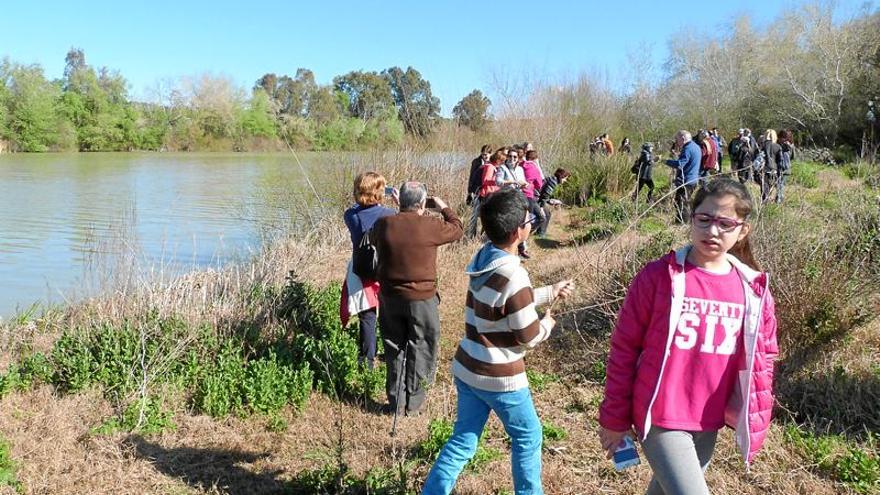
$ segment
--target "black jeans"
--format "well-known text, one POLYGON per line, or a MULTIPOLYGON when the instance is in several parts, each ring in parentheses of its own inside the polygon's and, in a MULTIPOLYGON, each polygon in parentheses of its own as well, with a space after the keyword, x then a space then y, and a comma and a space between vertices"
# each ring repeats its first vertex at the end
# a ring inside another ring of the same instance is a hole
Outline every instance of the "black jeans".
POLYGON ((381 319, 385 361, 387 366, 386 391, 390 407, 408 413, 417 412, 422 406, 426 397, 426 390, 433 382, 436 373, 440 327, 438 308, 439 300, 438 295, 426 300, 412 301, 400 297, 380 295, 381 319), (404 370, 404 356, 406 361, 404 370))
POLYGON ((372 308, 358 313, 359 325, 359 363, 366 362, 367 366, 371 369, 373 368, 373 362, 376 356, 377 344, 376 328, 377 316, 377 308, 372 308))
POLYGON ((675 193, 675 200, 676 214, 675 221, 679 223, 690 223, 690 204, 691 198, 696 187, 696 184, 685 184, 687 185, 677 187, 675 193))
POLYGON ((652 179, 643 179, 639 178, 637 188, 633 196, 633 200, 637 201, 640 192, 644 186, 648 187, 647 203, 651 203, 654 190, 654 183, 652 179))

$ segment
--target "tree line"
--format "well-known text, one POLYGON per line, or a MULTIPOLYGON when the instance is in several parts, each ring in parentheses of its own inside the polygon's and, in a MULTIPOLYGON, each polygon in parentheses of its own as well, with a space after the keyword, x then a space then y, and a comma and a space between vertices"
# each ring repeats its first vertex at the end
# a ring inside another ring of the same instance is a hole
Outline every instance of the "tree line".
MULTIPOLYGON (((35 152, 55 150, 105 151, 154 150, 229 150, 278 149, 289 144, 298 148, 322 150, 340 150, 387 146, 402 142, 407 135, 422 139, 430 137, 440 121, 440 100, 432 94, 431 85, 415 68, 392 67, 380 72, 354 71, 335 77, 329 85, 318 85, 311 70, 300 68, 292 75, 264 74, 248 92, 228 78, 206 74, 156 86, 151 102, 134 101, 128 94, 128 83, 120 72, 88 65, 83 50, 74 48, 66 54, 63 78, 48 80, 40 66, 15 63, 6 58, 0 62, 0 140, 13 150, 35 152)), ((476 91, 461 101, 455 113, 467 113, 463 123, 478 129, 488 122, 488 100, 476 91), (476 94, 477 106, 468 103, 476 94)))

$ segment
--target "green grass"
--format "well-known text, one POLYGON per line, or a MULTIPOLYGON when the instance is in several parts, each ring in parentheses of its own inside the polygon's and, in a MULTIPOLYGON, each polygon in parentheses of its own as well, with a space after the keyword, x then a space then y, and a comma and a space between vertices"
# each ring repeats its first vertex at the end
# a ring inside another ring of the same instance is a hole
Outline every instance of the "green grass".
MULTIPOLYGON (((429 434, 427 438, 418 444, 417 451, 419 457, 431 463, 436 459, 445 444, 451 436, 453 431, 453 425, 450 421, 443 419, 433 419, 429 424, 429 434)), ((486 464, 501 457, 501 452, 494 448, 485 446, 487 431, 485 429, 479 440, 476 453, 466 466, 471 472, 477 472, 486 464)))
POLYGON ((819 469, 846 485, 858 493, 866 494, 875 493, 880 489, 880 457, 878 457, 878 438, 869 432, 865 445, 858 445, 839 435, 813 435, 792 424, 788 424, 785 429, 784 435, 787 442, 796 447, 804 456, 817 465, 819 469))
POLYGON ((789 180, 791 184, 811 189, 816 189, 819 185, 818 173, 828 167, 816 163, 806 162, 793 162, 791 166, 791 175, 789 180))
POLYGON ((543 373, 529 369, 526 372, 530 388, 536 392, 540 392, 544 390, 552 383, 556 383, 560 382, 560 378, 558 375, 551 373, 543 373))
POLYGON ((17 493, 23 493, 23 485, 18 481, 16 476, 17 466, 11 455, 11 445, 4 439, 0 438, 0 486, 5 486, 12 487, 17 493))

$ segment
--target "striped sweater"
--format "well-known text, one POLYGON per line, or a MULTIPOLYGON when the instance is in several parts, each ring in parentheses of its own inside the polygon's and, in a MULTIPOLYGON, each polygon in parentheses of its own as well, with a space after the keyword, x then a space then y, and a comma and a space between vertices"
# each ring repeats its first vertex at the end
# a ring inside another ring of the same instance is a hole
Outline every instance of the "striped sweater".
POLYGON ((552 287, 533 289, 527 271, 521 266, 519 257, 507 253, 487 242, 476 254, 467 269, 470 279, 465 312, 465 334, 455 355, 452 369, 455 376, 474 388, 495 392, 512 391, 528 387, 523 357, 526 349, 530 349, 548 338, 552 329, 548 321, 539 319, 535 305, 549 302, 552 296, 552 287))

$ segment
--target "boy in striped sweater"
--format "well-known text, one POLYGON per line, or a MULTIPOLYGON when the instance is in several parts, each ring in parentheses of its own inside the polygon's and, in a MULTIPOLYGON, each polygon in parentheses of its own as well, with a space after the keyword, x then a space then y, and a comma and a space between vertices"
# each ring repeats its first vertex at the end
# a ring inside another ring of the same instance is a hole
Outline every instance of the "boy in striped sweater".
POLYGON ((443 448, 426 480, 422 494, 450 494, 460 472, 475 453, 480 436, 491 411, 495 411, 511 438, 513 483, 516 494, 542 494, 541 475, 541 458, 542 428, 531 397, 523 359, 524 353, 549 337, 555 322, 548 310, 541 319, 534 306, 569 296, 575 287, 571 279, 533 290, 528 274, 517 256, 517 245, 528 237, 536 217, 528 212, 528 203, 518 190, 504 189, 491 195, 481 204, 480 219, 490 240, 476 254, 467 268, 470 280, 465 313, 465 334, 456 353, 452 367, 458 395, 457 417, 452 436, 443 448))

